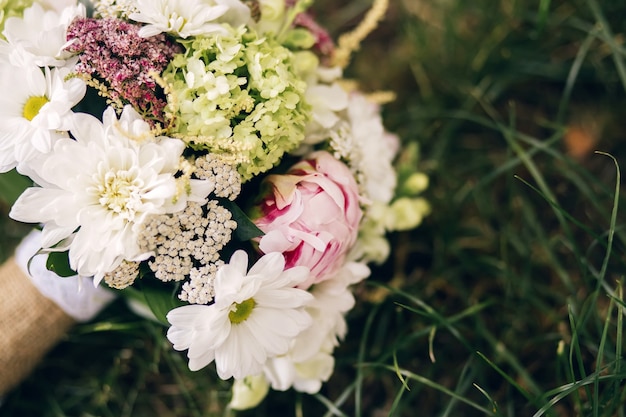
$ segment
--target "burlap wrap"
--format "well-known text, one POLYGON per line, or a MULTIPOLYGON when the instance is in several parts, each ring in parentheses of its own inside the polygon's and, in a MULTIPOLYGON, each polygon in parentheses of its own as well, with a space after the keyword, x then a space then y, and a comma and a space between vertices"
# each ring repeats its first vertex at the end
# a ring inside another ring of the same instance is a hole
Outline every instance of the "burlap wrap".
POLYGON ((14 387, 28 375, 42 358, 66 333, 70 327, 74 324, 74 320, 52 301, 41 294, 12 258, 0 266, 0 293, 1 297, 0 306, 0 396, 14 387))

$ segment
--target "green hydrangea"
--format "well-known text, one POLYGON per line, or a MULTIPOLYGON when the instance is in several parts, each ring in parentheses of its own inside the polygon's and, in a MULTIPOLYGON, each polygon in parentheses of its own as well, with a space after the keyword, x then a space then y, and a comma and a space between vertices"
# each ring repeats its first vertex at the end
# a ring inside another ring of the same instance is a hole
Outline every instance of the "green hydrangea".
POLYGON ((304 137, 304 128, 310 117, 310 107, 304 100, 306 84, 295 68, 294 53, 272 38, 260 37, 248 28, 234 29, 227 26, 228 34, 199 37, 184 43, 185 52, 175 57, 162 75, 169 88, 168 109, 172 113, 174 122, 172 134, 183 139, 194 149, 219 153, 236 160, 243 182, 269 169, 278 163, 283 154, 299 146, 304 137))
POLYGON ((4 39, 1 33, 4 29, 4 25, 7 18, 12 17, 22 17, 24 9, 28 8, 33 4, 33 0, 0 0, 0 39, 4 39))

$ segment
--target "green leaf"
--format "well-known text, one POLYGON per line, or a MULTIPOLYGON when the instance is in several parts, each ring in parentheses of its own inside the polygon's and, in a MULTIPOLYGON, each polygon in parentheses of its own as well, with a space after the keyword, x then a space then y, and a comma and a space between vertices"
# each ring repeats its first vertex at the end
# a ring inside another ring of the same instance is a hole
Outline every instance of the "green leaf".
POLYGON ((73 276, 77 274, 71 267, 69 261, 69 254, 66 250, 65 252, 53 252, 49 253, 46 262, 46 268, 51 271, 55 273, 61 277, 68 277, 73 276))
POLYGON ((32 182, 26 177, 19 174, 14 170, 0 174, 0 199, 7 203, 7 204, 12 206, 25 189, 32 185, 32 182))
POLYGON ((233 220, 237 222, 237 227, 234 232, 235 238, 240 241, 248 241, 256 237, 264 235, 264 232, 259 229, 238 205, 231 201, 226 199, 219 199, 220 204, 230 211, 233 217, 233 220))
POLYGON ((174 292, 169 291, 164 288, 147 285, 140 285, 140 292, 145 300, 146 303, 159 322, 163 323, 165 325, 169 326, 169 324, 166 317, 169 311, 175 308, 185 305, 184 303, 177 298, 174 292))

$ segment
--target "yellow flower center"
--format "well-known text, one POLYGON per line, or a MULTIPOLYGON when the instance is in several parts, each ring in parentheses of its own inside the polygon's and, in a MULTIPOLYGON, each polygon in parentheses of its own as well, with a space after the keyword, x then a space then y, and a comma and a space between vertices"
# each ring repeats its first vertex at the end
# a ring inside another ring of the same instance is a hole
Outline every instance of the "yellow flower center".
POLYGON ((24 106, 23 111, 23 117, 28 120, 31 121, 37 116, 40 110, 45 104, 50 101, 44 96, 31 96, 27 101, 24 106))
POLYGON ((234 303, 229 314, 229 318, 232 324, 238 324, 246 320, 250 315, 256 304, 253 298, 249 298, 241 303, 234 303))
POLYGON ((120 215, 127 220, 131 221, 134 219, 135 213, 141 205, 141 199, 139 194, 139 190, 142 182, 135 178, 134 173, 129 171, 119 171, 117 172, 107 172, 104 177, 102 183, 98 186, 99 202, 102 206, 120 215))

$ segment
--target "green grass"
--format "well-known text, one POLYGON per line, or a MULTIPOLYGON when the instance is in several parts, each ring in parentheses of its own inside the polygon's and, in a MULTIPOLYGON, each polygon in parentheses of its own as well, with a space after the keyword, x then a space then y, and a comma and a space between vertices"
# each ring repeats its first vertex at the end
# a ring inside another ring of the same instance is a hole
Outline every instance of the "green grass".
MULTIPOLYGON (((354 289, 359 302, 349 316, 349 335, 336 352, 336 372, 318 396, 274 392, 255 410, 240 416, 565 416, 626 416, 626 365, 624 361, 624 282, 626 253, 625 204, 620 172, 626 161, 624 125, 626 104, 626 0, 573 0, 394 0, 387 19, 362 47, 348 71, 368 90, 394 90, 398 99, 385 107, 386 124, 406 142, 420 143, 421 168, 432 180, 426 194, 434 211, 417 230, 391 236, 394 250, 388 263, 373 267, 373 278, 354 289)), ((42 362, 33 375, 4 399, 1 416, 224 416, 229 386, 217 380, 213 371, 188 372, 183 354, 172 351, 161 326, 139 320, 118 301, 91 323, 78 325, 42 362)), ((336 34, 354 25, 369 3, 363 0, 323 1, 319 5, 320 16, 336 34)), ((2 257, 18 241, 22 229, 2 219, 2 257)))

